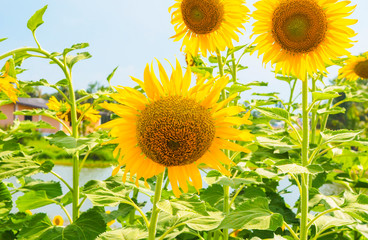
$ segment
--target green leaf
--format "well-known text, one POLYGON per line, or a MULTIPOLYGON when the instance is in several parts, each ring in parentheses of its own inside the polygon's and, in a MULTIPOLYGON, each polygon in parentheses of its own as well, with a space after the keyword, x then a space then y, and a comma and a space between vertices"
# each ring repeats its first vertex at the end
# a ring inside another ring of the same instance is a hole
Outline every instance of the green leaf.
POLYGON ((205 180, 209 185, 218 184, 224 186, 229 186, 235 189, 239 187, 240 185, 245 184, 252 184, 259 183, 253 178, 230 178, 222 175, 220 172, 216 171, 210 171, 205 178, 205 180))
POLYGON ((212 206, 215 207, 223 203, 224 191, 222 186, 218 184, 214 184, 212 185, 211 185, 207 188, 202 190, 199 196, 200 196, 201 200, 202 200, 208 203, 212 206))
POLYGON ((329 109, 325 108, 317 110, 317 113, 320 114, 330 114, 330 115, 334 114, 345 113, 346 109, 341 107, 336 107, 329 109))
POLYGON ((235 210, 226 215, 219 227, 219 229, 229 228, 236 229, 250 229, 269 230, 274 231, 283 225, 283 218, 281 214, 271 212, 268 206, 268 202, 267 198, 259 197, 257 198, 248 200, 241 205, 235 210))
POLYGON ((43 20, 42 18, 47 8, 47 5, 42 8, 36 11, 32 17, 28 20, 27 25, 28 29, 29 29, 33 32, 41 25, 45 22, 43 20))
POLYGON ((0 219, 1 219, 7 216, 11 210, 12 208, 12 197, 6 185, 2 182, 0 182, 0 219))
POLYGON ((368 221, 368 196, 363 194, 358 195, 354 195, 348 192, 344 193, 345 201, 341 208, 344 212, 355 218, 367 223, 368 221))
POLYGON ((336 227, 344 226, 352 224, 356 222, 352 219, 346 218, 339 218, 331 216, 326 215, 319 217, 314 223, 314 224, 316 227, 316 234, 320 234, 327 230, 331 228, 336 227))
POLYGON ((12 157, 8 158, 2 159, 0 161, 0 179, 3 179, 14 176, 16 177, 20 177, 28 175, 37 173, 41 170, 40 165, 36 162, 25 157, 12 157))
POLYGON ((106 230, 106 224, 102 217, 100 213, 94 210, 89 210, 89 211, 82 213, 80 217, 75 221, 71 224, 66 227, 63 232, 63 240, 88 240, 97 239, 95 238, 106 230))
POLYGON ((247 44, 245 45, 237 46, 233 48, 228 50, 227 54, 228 56, 231 55, 231 54, 236 52, 242 49, 247 46, 247 44))
POLYGON ((107 81, 110 85, 110 82, 115 73, 118 68, 118 67, 119 66, 115 67, 113 71, 109 74, 107 78, 107 81))
POLYGON ((256 111, 257 110, 266 116, 276 120, 285 120, 290 121, 290 114, 286 110, 279 108, 275 108, 259 107, 255 107, 256 111))
POLYGON ((52 225, 49 219, 45 213, 37 213, 39 214, 32 215, 31 221, 27 224, 21 230, 17 236, 17 239, 22 240, 39 240, 41 235, 50 228, 52 227, 52 225))
POLYGON ((305 173, 309 173, 308 169, 305 167, 295 164, 287 164, 283 165, 275 166, 279 169, 284 173, 299 174, 305 173))
POLYGON ((126 195, 132 190, 126 187, 123 183, 119 183, 114 181, 108 181, 91 180, 84 185, 83 189, 83 193, 85 193, 87 197, 92 203, 95 206, 116 206, 120 203, 124 203, 131 204, 130 200, 126 195))
POLYGON ((327 143, 334 142, 339 143, 346 142, 354 140, 354 138, 362 132, 361 130, 349 130, 344 129, 340 130, 335 130, 337 131, 330 130, 326 130, 320 133, 324 144, 327 143))
POLYGON ((324 100, 332 99, 340 96, 341 95, 337 93, 319 92, 314 92, 313 91, 312 96, 313 101, 317 101, 324 100))
POLYGON ((39 239, 40 240, 63 240, 63 235, 62 235, 64 228, 65 227, 56 226, 52 226, 54 227, 50 227, 45 231, 43 232, 39 239))
POLYGON ((243 92, 247 90, 248 90, 252 89, 248 86, 244 86, 243 84, 236 83, 232 85, 230 86, 232 87, 226 88, 229 92, 230 95, 235 94, 233 93, 243 92))
POLYGON ((222 212, 207 212, 211 215, 209 216, 203 216, 195 218, 189 219, 191 220, 186 221, 186 225, 190 228, 197 231, 209 231, 217 228, 220 224, 223 219, 223 215, 222 212))
POLYGON ((59 196, 62 195, 62 191, 61 187, 60 182, 50 181, 45 181, 37 179, 33 179, 30 177, 26 177, 25 176, 23 185, 19 188, 18 189, 18 190, 23 191, 40 191, 44 190, 45 191, 48 198, 54 198, 59 196))
POLYGON ((274 153, 282 153, 287 152, 294 149, 299 148, 299 147, 290 143, 288 143, 287 139, 275 139, 267 137, 257 137, 257 142, 258 142, 260 146, 271 149, 275 149, 274 153))
POLYGON ((91 58, 93 56, 89 53, 87 52, 83 52, 81 53, 77 53, 77 55, 75 56, 68 56, 66 62, 67 60, 67 66, 68 64, 69 68, 71 68, 75 65, 74 64, 81 60, 83 60, 91 58))
POLYGON ((1 37, 0 42, 7 40, 9 38, 2 38, 1 37))
POLYGON ((119 240, 132 240, 147 239, 148 237, 148 233, 145 229, 137 227, 124 227, 126 228, 118 229, 106 232, 97 237, 96 240, 112 240, 110 239, 119 240))
POLYGON ((89 47, 89 44, 87 43, 80 43, 72 45, 70 48, 65 48, 63 52, 63 54, 64 56, 70 52, 74 50, 81 49, 89 47))
POLYGON ((48 198, 45 190, 41 190, 39 191, 30 191, 19 197, 16 201, 17 207, 20 211, 24 211, 32 209, 35 209, 44 206, 54 203, 56 201, 48 198))

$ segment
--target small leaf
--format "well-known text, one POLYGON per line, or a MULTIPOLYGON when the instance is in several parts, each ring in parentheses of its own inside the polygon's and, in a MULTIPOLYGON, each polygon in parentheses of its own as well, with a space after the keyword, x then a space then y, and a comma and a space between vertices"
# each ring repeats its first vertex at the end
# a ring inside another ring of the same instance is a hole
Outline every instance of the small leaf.
POLYGON ((308 169, 305 167, 295 164, 284 164, 286 165, 275 166, 279 169, 284 173, 298 174, 309 173, 308 169))
POLYGON ((41 25, 45 22, 43 20, 42 18, 47 8, 47 5, 42 8, 36 11, 32 17, 28 20, 27 25, 28 29, 29 29, 33 32, 41 25))
POLYGON ((287 111, 283 109, 279 108, 275 108, 259 107, 254 108, 266 116, 276 120, 285 120, 290 121, 290 113, 287 111))
POLYGON ((242 49, 247 46, 247 44, 245 45, 237 46, 233 48, 228 50, 227 54, 228 56, 231 55, 231 54, 236 52, 242 49))
POLYGON ((241 205, 235 210, 226 215, 219 227, 219 229, 229 228, 236 229, 250 229, 269 230, 274 231, 283 225, 283 219, 282 215, 277 213, 273 213, 269 210, 267 198, 260 197, 252 199, 245 202, 241 205))
POLYGON ((314 101, 326 100, 336 98, 340 96, 340 94, 331 92, 330 93, 326 92, 313 92, 312 95, 313 102, 314 101))
POLYGON ((0 42, 7 40, 9 38, 2 38, 1 37, 0 42))
POLYGON ((329 109, 325 108, 317 110, 317 113, 320 114, 328 114, 332 115, 334 114, 345 113, 346 109, 341 107, 335 107, 331 109, 329 109))
POLYGON ((108 75, 107 80, 110 85, 110 82, 115 73, 118 68, 118 67, 119 66, 115 67, 113 71, 108 75))
POLYGON ((74 50, 81 49, 88 47, 89 47, 89 44, 87 43, 80 43, 72 45, 70 48, 65 48, 63 52, 64 57, 67 53, 68 53, 74 50))
POLYGON ((83 53, 78 53, 77 56, 71 56, 67 57, 67 63, 70 69, 71 68, 75 65, 74 64, 81 60, 83 60, 91 58, 93 56, 90 53, 86 52, 81 52, 83 53))
POLYGON ((338 143, 351 141, 363 131, 359 130, 349 130, 344 129, 340 130, 335 130, 337 131, 330 130, 326 130, 320 133, 322 137, 324 145, 326 143, 334 142, 338 143))

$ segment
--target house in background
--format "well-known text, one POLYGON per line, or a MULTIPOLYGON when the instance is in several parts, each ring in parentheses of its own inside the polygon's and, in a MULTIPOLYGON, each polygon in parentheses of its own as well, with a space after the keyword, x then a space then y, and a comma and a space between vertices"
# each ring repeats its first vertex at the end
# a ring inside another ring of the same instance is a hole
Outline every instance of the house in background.
POLYGON ((5 128, 10 125, 12 125, 14 120, 18 119, 21 121, 27 120, 37 122, 41 120, 48 123, 56 129, 39 129, 40 132, 47 135, 48 134, 55 133, 60 130, 62 130, 67 133, 67 132, 59 122, 51 118, 44 116, 38 116, 16 115, 12 114, 17 111, 28 109, 30 110, 35 109, 48 109, 46 104, 49 101, 41 98, 18 98, 18 101, 15 103, 11 103, 6 105, 0 106, 0 110, 8 117, 4 120, 0 120, 0 127, 5 128))

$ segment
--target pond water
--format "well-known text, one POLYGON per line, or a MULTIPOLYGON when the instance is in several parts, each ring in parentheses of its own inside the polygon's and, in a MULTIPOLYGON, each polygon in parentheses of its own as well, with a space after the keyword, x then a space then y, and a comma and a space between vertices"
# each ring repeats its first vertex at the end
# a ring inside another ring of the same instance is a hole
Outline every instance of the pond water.
MULTIPOLYGON (((107 168, 85 168, 81 169, 80 176, 80 187, 90 180, 104 180, 111 176, 112 171, 113 167, 109 167, 107 168)), ((69 223, 66 216, 62 209, 58 206, 54 204, 31 210, 33 214, 34 213, 42 212, 46 212, 51 220, 57 215, 63 216, 64 221, 64 225, 70 224, 69 223)), ((64 178, 68 184, 72 186, 72 178, 73 178, 71 166, 66 166, 56 165, 52 170, 64 178)), ((283 197, 285 198, 285 202, 293 207, 298 198, 298 190, 296 186, 291 186, 288 190, 292 193, 284 194, 283 197)), ((59 182, 58 178, 51 174, 38 173, 32 176, 33 179, 40 179, 46 181, 55 181, 59 182)), ((143 194, 140 194, 138 200, 139 202, 146 201, 147 203, 143 209, 144 213, 152 208, 152 204, 147 196, 143 194)), ((286 176, 284 179, 280 181, 278 189, 281 190, 290 185, 290 182, 286 176)), ((87 199, 81 208, 81 211, 84 211, 92 207, 92 203, 87 199)), ((19 186, 15 177, 4 180, 7 182, 11 182, 17 186, 19 186)), ((63 193, 64 194, 68 192, 68 188, 60 181, 63 193)), ((20 196, 24 194, 23 193, 17 193, 13 195, 13 202, 20 196)), ((72 212, 72 204, 70 204, 65 207, 71 215, 72 212)), ((117 209, 117 207, 105 207, 105 209, 111 211, 117 209)), ((115 223, 110 227, 119 227, 120 223, 115 223)), ((203 188, 208 186, 204 180, 203 183, 203 188)), ((14 207, 11 212, 15 212, 18 210, 14 207)))

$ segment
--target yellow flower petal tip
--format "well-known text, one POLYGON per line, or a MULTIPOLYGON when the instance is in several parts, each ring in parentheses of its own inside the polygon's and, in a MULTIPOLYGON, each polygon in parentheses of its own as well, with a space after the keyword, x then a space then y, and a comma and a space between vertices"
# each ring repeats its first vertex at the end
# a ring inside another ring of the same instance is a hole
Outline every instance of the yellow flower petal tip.
POLYGON ((159 79, 155 74, 152 66, 145 69, 144 80, 137 81, 145 91, 145 95, 134 89, 122 88, 113 97, 118 103, 103 103, 103 107, 116 113, 119 117, 103 125, 107 128, 111 128, 110 135, 115 139, 109 142, 118 144, 114 152, 118 156, 119 166, 113 170, 113 174, 117 173, 121 166, 124 172, 123 182, 129 172, 130 178, 135 175, 136 185, 141 177, 145 180, 161 173, 167 168, 170 182, 175 195, 180 196, 181 192, 188 192, 188 183, 198 190, 203 186, 201 176, 197 166, 202 163, 225 174, 230 173, 222 164, 232 164, 231 160, 223 153, 221 149, 249 152, 249 150, 229 140, 249 141, 253 136, 248 132, 239 130, 232 127, 244 123, 249 124, 248 120, 244 121, 237 115, 245 109, 230 107, 228 112, 226 105, 228 99, 218 102, 221 91, 225 88, 228 82, 228 77, 217 77, 213 79, 204 80, 191 87, 191 73, 189 67, 184 73, 179 63, 172 71, 170 79, 159 61, 159 79))

